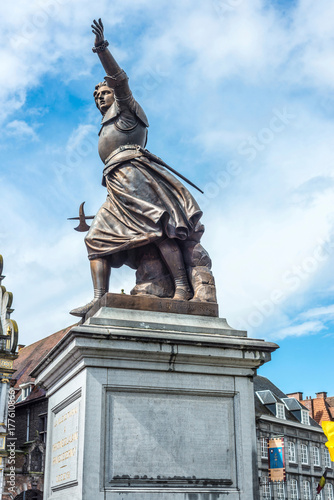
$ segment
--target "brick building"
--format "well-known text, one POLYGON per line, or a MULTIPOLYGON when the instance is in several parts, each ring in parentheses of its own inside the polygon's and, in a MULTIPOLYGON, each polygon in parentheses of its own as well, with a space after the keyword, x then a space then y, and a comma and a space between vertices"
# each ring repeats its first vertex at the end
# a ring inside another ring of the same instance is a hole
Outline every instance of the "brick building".
POLYGON ((15 436, 16 440, 15 461, 15 472, 16 496, 9 492, 6 483, 6 469, 4 485, 3 500, 42 500, 43 492, 45 452, 45 445, 47 437, 47 411, 48 403, 44 390, 34 384, 34 380, 30 375, 33 369, 64 336, 71 327, 69 327, 28 346, 20 348, 17 358, 14 363, 14 371, 11 384, 15 391, 15 436))
POLYGON ((317 392, 315 398, 307 397, 303 399, 303 392, 297 392, 295 393, 287 394, 288 396, 296 399, 309 410, 310 415, 317 423, 321 424, 322 421, 334 421, 334 397, 327 397, 327 392, 317 392))
POLYGON ((255 376, 254 381, 256 422, 258 449, 258 466, 260 486, 260 500, 314 500, 334 500, 334 477, 333 464, 325 444, 327 440, 320 425, 310 417, 308 408, 301 403, 294 395, 286 395, 265 377, 255 376), (276 483, 269 482, 269 468, 267 439, 276 437, 284 437, 286 482, 276 483), (326 486, 320 495, 315 496, 317 484, 325 468, 328 468, 326 486))

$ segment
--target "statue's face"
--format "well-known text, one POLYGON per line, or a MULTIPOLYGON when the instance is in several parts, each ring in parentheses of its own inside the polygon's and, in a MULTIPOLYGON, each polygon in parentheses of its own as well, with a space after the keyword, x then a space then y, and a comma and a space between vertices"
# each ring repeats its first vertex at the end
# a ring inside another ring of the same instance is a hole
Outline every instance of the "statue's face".
POLYGON ((113 92, 110 88, 106 86, 101 86, 97 91, 95 96, 95 100, 98 108, 102 114, 103 115, 105 114, 114 101, 114 96, 113 92))

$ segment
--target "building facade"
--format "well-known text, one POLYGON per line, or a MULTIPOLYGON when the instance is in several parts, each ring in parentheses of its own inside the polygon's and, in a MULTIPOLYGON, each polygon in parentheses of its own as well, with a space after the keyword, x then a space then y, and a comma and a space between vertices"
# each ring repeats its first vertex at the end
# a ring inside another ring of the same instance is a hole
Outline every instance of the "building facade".
POLYGON ((328 397, 326 392, 320 392, 316 393, 315 399, 310 396, 303 399, 303 392, 297 392, 295 393, 288 394, 289 397, 293 397, 297 399, 300 403, 306 407, 309 411, 310 416, 319 424, 323 421, 334 421, 334 397, 328 397))
POLYGON ((260 500, 334 500, 334 472, 329 453, 325 445, 327 439, 322 430, 321 426, 310 417, 308 409, 300 403, 297 398, 289 397, 267 379, 258 375, 254 380, 256 419, 258 450, 258 464, 260 487, 260 500), (284 452, 286 476, 286 481, 275 483, 269 481, 268 438, 282 437, 284 441, 284 452), (316 495, 316 489, 323 472, 327 467, 327 480, 324 488, 319 495, 316 495))
POLYGON ((3 500, 43 500, 43 494, 45 451, 47 436, 47 416, 48 402, 43 389, 35 385, 34 379, 29 375, 41 359, 48 354, 53 347, 59 342, 68 331, 69 327, 28 346, 19 346, 18 358, 14 361, 11 389, 14 395, 15 405, 15 427, 14 431, 15 447, 15 488, 11 489, 9 463, 5 469, 3 489, 3 500))

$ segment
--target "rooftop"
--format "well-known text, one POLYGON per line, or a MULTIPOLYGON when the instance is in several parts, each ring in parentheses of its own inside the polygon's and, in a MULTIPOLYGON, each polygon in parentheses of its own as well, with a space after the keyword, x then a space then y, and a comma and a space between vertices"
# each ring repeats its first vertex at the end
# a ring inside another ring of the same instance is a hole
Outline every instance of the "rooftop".
MULTIPOLYGON (((14 362, 14 367, 15 371, 12 377, 13 387, 18 390, 17 393, 17 397, 19 397, 21 392, 21 386, 24 384, 34 384, 34 379, 29 375, 35 367, 66 334, 71 329, 73 325, 72 325, 40 340, 19 350, 18 357, 14 362)), ((38 387, 33 387, 31 393, 24 401, 35 399, 45 395, 45 391, 38 387)))

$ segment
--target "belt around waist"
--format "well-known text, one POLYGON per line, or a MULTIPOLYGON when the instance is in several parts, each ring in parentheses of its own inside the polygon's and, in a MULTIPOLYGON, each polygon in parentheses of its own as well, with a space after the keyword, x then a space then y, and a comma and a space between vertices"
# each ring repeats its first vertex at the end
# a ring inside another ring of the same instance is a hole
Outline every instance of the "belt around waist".
POLYGON ((145 154, 146 150, 142 147, 139 145, 134 145, 131 144, 127 145, 123 145, 118 148, 111 153, 105 160, 105 164, 106 168, 110 163, 114 163, 111 161, 117 157, 117 161, 119 161, 119 155, 126 156, 127 152, 133 154, 137 152, 139 154, 145 154))

